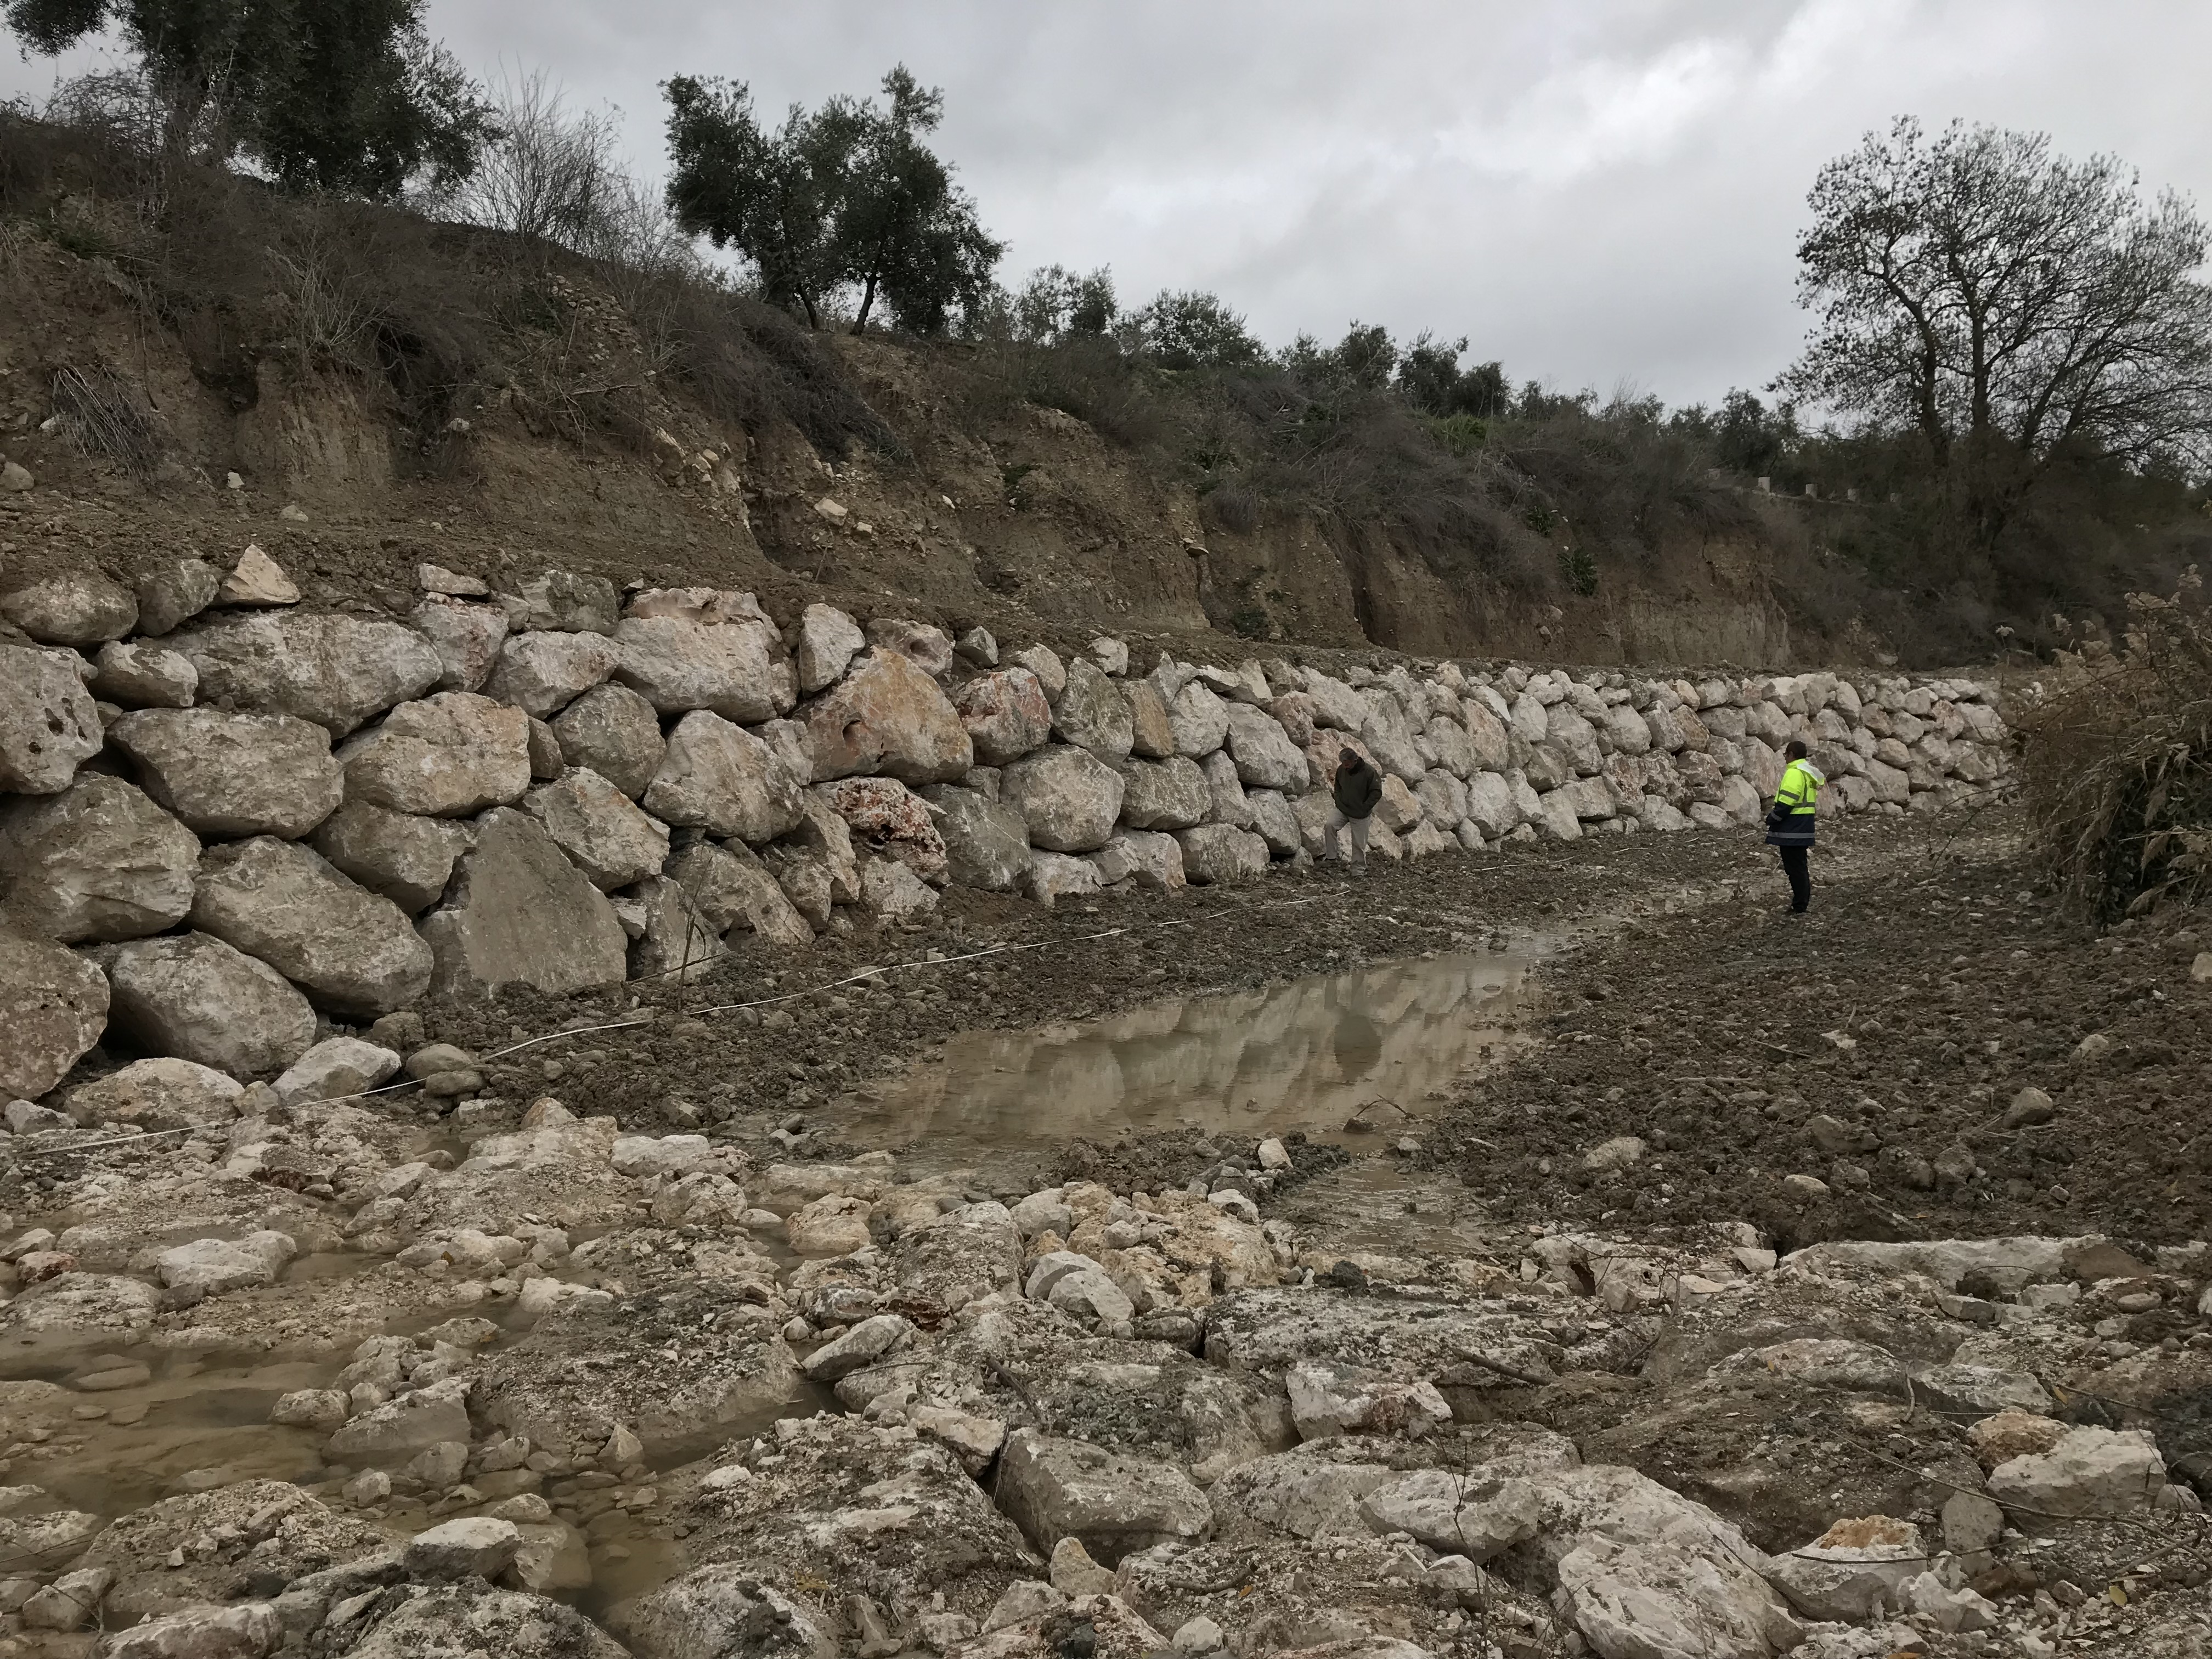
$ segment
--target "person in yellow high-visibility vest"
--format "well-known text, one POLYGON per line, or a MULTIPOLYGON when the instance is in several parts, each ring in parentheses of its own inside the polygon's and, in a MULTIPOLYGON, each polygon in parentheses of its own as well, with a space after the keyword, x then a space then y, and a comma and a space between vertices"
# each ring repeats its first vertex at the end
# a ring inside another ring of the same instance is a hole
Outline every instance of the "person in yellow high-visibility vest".
POLYGON ((1777 848, 1791 890, 1791 915, 1805 914, 1810 902, 1809 853, 1814 844, 1817 796, 1826 777, 1809 758, 1807 743, 1792 739, 1784 750, 1785 766, 1766 820, 1765 842, 1777 848))

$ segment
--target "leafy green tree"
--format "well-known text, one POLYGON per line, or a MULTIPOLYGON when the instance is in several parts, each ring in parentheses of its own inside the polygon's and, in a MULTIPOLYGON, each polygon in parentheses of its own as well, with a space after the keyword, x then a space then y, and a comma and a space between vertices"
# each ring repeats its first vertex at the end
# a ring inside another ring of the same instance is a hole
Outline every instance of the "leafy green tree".
POLYGON ((285 185, 391 198, 420 175, 446 183, 467 176, 493 130, 489 110, 452 57, 428 40, 422 24, 422 0, 0 0, 0 15, 32 51, 57 54, 100 29, 113 27, 131 49, 162 112, 162 149, 172 156, 198 152, 224 161, 242 152, 285 185))
POLYGON ((2063 453, 2106 453, 2143 464, 2162 455, 2212 461, 2212 291, 2193 274, 2207 255, 2206 227, 2186 203, 2169 191, 2146 206, 2132 174, 2110 155, 2075 161, 2052 153, 2047 136, 1955 124, 1932 141, 1908 118, 1822 168, 1808 198, 1814 222, 1799 246, 1801 301, 1818 319, 1806 349, 1777 388, 1860 419, 1870 429, 1915 434, 1971 554, 1988 555, 2038 480, 2063 453))
POLYGON ((1139 350, 1170 369, 1252 367, 1265 361, 1266 350, 1247 328, 1245 319, 1212 293, 1196 290, 1164 291, 1133 316, 1131 333, 1139 350))
POLYGON ((894 67, 882 83, 888 106, 880 112, 872 104, 848 106, 861 131, 836 216, 836 238, 843 277, 860 289, 854 332, 863 332, 879 295, 904 326, 921 333, 939 333, 955 306, 975 306, 981 299, 1004 246, 982 230, 971 199, 952 184, 951 171, 921 140, 942 122, 942 90, 921 88, 903 64, 894 67))
POLYGON ((800 308, 810 327, 820 327, 822 310, 842 277, 836 217, 861 132, 849 105, 835 100, 815 113, 793 104, 781 128, 770 132, 755 117, 750 89, 742 82, 678 76, 663 85, 670 109, 666 128, 672 167, 666 193, 669 207, 684 229, 735 251, 753 264, 768 301, 800 308))
POLYGON ((921 87, 902 65, 884 78, 886 106, 838 96, 811 112, 796 105, 773 134, 760 125, 744 83, 680 76, 665 82, 672 167, 668 202, 684 228, 735 250, 752 264, 771 302, 796 306, 817 329, 832 301, 851 292, 856 308, 854 331, 863 331, 879 301, 915 332, 939 332, 953 309, 980 305, 1003 246, 982 230, 971 200, 954 185, 951 169, 922 142, 942 121, 942 92, 921 87))
POLYGON ((1465 415, 1488 421, 1504 413, 1511 401, 1500 363, 1494 361, 1462 370, 1458 363, 1468 343, 1464 337, 1446 344, 1425 330, 1406 349, 1397 370, 1396 386, 1406 400, 1421 412, 1440 418, 1465 415))
POLYGON ((1056 264, 1034 271, 1009 302, 1009 326, 1014 337, 1030 344, 1057 344, 1073 340, 1101 338, 1109 336, 1121 315, 1109 269, 1104 267, 1080 275, 1056 264))

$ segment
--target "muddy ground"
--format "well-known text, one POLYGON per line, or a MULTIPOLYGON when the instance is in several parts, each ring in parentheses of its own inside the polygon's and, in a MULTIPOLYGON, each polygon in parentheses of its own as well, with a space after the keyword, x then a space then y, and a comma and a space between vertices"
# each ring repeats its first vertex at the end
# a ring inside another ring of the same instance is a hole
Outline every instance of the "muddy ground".
MULTIPOLYGON (((803 957, 748 946, 696 984, 633 985, 595 1005, 517 997, 432 1012, 429 1035, 484 1053, 568 1024, 646 1022, 560 1038, 487 1063, 492 1093, 516 1105, 544 1091, 640 1130, 708 1127, 765 1156, 838 1156, 868 1105, 853 1097, 963 1030, 1080 1020, 1170 997, 1208 995, 1403 956, 1486 949, 1543 953, 1521 1021, 1532 1042, 1431 1100, 1395 1103, 1420 1123, 1379 1109, 1342 1144, 1455 1177, 1495 1220, 1754 1221, 1790 1246, 1826 1238, 2100 1231, 2148 1245, 2204 1236, 2212 1195, 2212 1133, 2194 1121, 2212 1073, 2212 985, 2191 980, 2199 931, 2182 922, 2096 933, 2039 883, 2011 813, 2001 809, 1940 825, 1858 819, 1832 828, 1817 855, 1814 912, 1790 918, 1772 855, 1749 836, 1607 836, 1351 873, 1328 867, 1249 887, 1104 898, 1059 910, 955 890, 934 924, 912 934, 825 936, 803 957), (1606 1175, 1583 1168, 1593 1147, 1622 1135, 1648 1143, 1639 1163, 1606 1175), (2007 1126, 2006 1111, 2030 1087, 2050 1097, 2048 1120, 2007 1126), (1825 1198, 1784 1186, 1793 1175, 1825 1183, 1825 1198), (795 1147, 767 1138, 782 1126, 805 1135, 795 1147), (874 967, 886 973, 815 994, 874 967)), ((1206 1136, 1185 1132, 1004 1154, 976 1173, 984 1189, 1023 1192, 1040 1172, 1149 1188, 1181 1182, 1218 1157, 1206 1136)))

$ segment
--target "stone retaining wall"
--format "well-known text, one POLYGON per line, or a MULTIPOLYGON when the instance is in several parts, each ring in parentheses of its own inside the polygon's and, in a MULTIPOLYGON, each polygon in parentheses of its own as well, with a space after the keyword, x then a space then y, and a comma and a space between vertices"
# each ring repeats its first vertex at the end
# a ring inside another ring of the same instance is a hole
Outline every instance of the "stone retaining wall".
POLYGON ((605 580, 551 573, 513 595, 428 565, 411 617, 309 611, 276 562, 252 549, 230 574, 185 559, 128 590, 94 573, 51 577, 0 596, 0 854, 10 918, 0 932, 0 1091, 32 1099, 52 1089, 112 1022, 134 1046, 248 1079, 282 1071, 315 1043, 320 1019, 365 1024, 435 991, 462 994, 519 981, 557 994, 705 968, 734 929, 799 945, 822 930, 915 921, 951 882, 1036 898, 1239 880, 1320 855, 1337 754, 1358 748, 1386 778, 1370 849, 1386 860, 1481 851, 1502 840, 1755 826, 1791 736, 1805 737, 1830 779, 1824 813, 1937 811, 2000 779, 2007 734, 1991 688, 1955 679, 1811 675, 1663 681, 1615 672, 1437 665, 1330 675, 1272 659, 1228 670, 1163 659, 1139 673, 1122 642, 1099 638, 1077 659, 890 617, 862 622, 819 604, 781 628, 747 593, 696 588, 618 592, 605 580))

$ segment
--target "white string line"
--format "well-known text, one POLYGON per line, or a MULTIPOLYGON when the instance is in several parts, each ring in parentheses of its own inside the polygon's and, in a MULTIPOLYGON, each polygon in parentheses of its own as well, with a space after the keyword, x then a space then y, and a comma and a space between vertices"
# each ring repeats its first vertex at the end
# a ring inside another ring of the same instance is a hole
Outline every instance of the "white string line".
MULTIPOLYGON (((1192 927, 1206 918, 1172 918, 1127 924, 1063 939, 1018 942, 1000 939, 980 950, 951 957, 923 957, 902 962, 871 966, 830 981, 769 997, 690 1011, 691 1016, 763 1008, 831 991, 907 969, 948 967, 996 956, 1097 941, 1141 931, 1192 927)), ((500 1059, 539 1044, 562 1038, 648 1026, 659 1022, 651 1017, 558 1030, 531 1036, 482 1055, 477 1064, 500 1059)), ((192 1133, 209 1125, 190 1125, 176 1129, 149 1132, 89 1143, 15 1153, 16 1161, 64 1156, 192 1133)), ((410 1078, 346 1095, 323 1097, 303 1104, 336 1105, 417 1086, 420 1079, 410 1078)), ((1321 902, 1326 895, 1310 896, 1242 907, 1245 913, 1302 906, 1321 902)))

